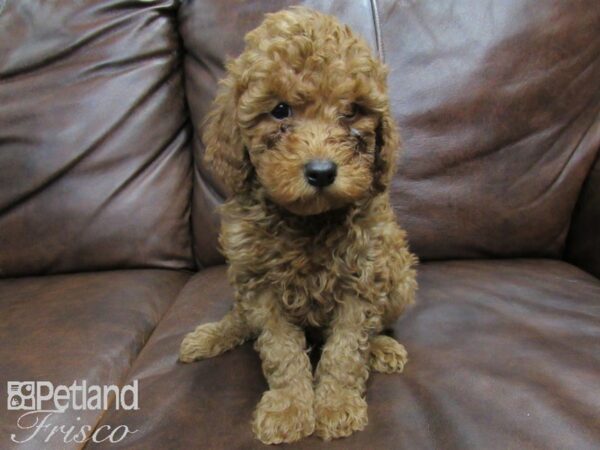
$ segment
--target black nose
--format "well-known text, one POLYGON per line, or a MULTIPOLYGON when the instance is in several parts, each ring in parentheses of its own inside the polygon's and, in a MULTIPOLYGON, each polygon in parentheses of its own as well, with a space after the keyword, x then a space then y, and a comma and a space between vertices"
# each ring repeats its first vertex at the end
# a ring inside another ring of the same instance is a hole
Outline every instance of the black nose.
POLYGON ((333 161, 327 160, 312 160, 306 164, 304 170, 305 176, 309 184, 316 187, 325 187, 330 185, 334 182, 337 172, 337 166, 333 161))

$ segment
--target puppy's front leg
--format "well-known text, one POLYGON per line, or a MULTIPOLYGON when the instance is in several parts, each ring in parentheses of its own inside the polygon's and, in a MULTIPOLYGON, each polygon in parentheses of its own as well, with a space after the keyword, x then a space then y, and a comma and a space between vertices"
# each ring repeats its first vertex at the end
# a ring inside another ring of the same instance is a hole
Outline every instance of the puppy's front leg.
POLYGON ((255 411, 253 419, 253 430, 258 439, 268 444, 296 441, 313 433, 315 422, 313 408, 314 394, 312 384, 312 372, 309 358, 306 352, 305 335, 301 329, 286 320, 274 296, 268 293, 260 296, 260 305, 250 313, 254 323, 259 323, 260 333, 255 346, 261 357, 263 371, 270 389, 264 393, 255 411))
POLYGON ((364 396, 368 375, 369 337, 370 329, 374 327, 367 311, 369 305, 353 298, 348 298, 338 306, 330 327, 329 336, 324 346, 319 364, 316 371, 315 405, 316 425, 316 433, 325 440, 347 436, 365 427, 368 421, 367 406, 364 396))

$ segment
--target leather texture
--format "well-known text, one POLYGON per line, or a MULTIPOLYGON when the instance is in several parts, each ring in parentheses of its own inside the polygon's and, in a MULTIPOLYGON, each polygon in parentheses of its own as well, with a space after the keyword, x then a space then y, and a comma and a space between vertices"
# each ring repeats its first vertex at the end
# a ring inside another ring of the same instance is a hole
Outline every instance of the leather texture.
POLYGON ((100 2, 93 0, 62 2, 39 0, 10 0, 0 14, 0 277, 87 270, 148 267, 181 269, 193 267, 188 221, 191 180, 189 141, 190 133, 184 98, 175 18, 177 2, 173 0, 100 2))
MULTIPOLYGON (((155 327, 190 275, 182 271, 152 270, 133 270, 82 274, 59 275, 0 280, 0 384, 4 393, 8 381, 50 381, 56 386, 60 384, 67 385, 84 380, 90 385, 121 384, 132 363, 155 327)), ((12 443, 10 436, 15 433, 17 440, 23 440, 32 434, 34 430, 19 430, 15 424, 23 411, 8 411, 4 402, 0 410, 0 447, 4 449, 81 448, 76 442, 65 443, 59 435, 44 442, 49 429, 37 434, 32 440, 19 444, 12 443)), ((69 409, 50 418, 49 424, 80 427, 85 425, 95 426, 103 411, 92 410, 78 411, 69 409)), ((24 420, 24 427, 34 423, 24 420)))
MULTIPOLYGON (((574 214, 569 236, 566 257, 568 260, 598 277, 600 277, 600 155, 588 177, 580 196, 578 204, 574 214)), ((597 132, 600 133, 600 125, 597 132)))
POLYGON ((395 109, 405 141, 405 152, 393 188, 394 202, 399 219, 406 228, 415 253, 427 259, 530 256, 560 257, 564 249, 571 216, 581 188, 600 148, 600 10, 596 0, 513 0, 486 2, 475 0, 436 0, 413 2, 381 0, 380 7, 384 51, 392 74, 390 82, 395 109))
MULTIPOLYGON (((578 195, 600 147, 600 11, 595 0, 551 0, 541 6, 538 0, 483 2, 476 0, 427 0, 416 2, 385 0, 377 2, 318 2, 318 8, 335 15, 359 31, 376 47, 377 30, 381 37, 383 54, 390 69, 390 96, 405 146, 392 190, 392 199, 399 221, 407 231, 412 249, 423 259, 537 256, 560 258, 564 250, 571 217, 578 195), (372 5, 378 5, 379 28, 375 26, 372 5)), ((252 1, 240 6, 238 2, 228 0, 217 2, 187 2, 181 8, 181 32, 186 51, 186 89, 193 123, 197 133, 221 77, 225 58, 236 56, 243 50, 243 35, 261 22, 263 12, 286 6, 289 2, 252 1)), ((200 162, 202 147, 197 136, 194 140, 195 167, 194 171, 193 230, 196 259, 204 266, 221 261, 216 249, 217 219, 213 209, 222 199, 223 189, 200 162)))
MULTIPOLYGON (((410 359, 402 375, 372 374, 368 385, 369 424, 365 430, 348 438, 325 443, 313 437, 285 447, 292 449, 410 449, 439 448, 450 449, 483 448, 492 450, 511 448, 578 449, 595 448, 600 440, 600 377, 600 281, 567 263, 548 260, 507 260, 422 263, 420 267, 417 304, 399 320, 392 333, 407 347, 410 359)), ((218 320, 231 305, 232 297, 223 266, 202 270, 188 282, 136 361, 127 380, 139 379, 142 410, 134 412, 112 411, 103 418, 101 424, 125 424, 140 431, 119 444, 91 445, 87 448, 206 448, 249 449, 268 448, 253 438, 249 424, 252 411, 266 387, 258 356, 248 344, 212 359, 185 365, 176 361, 181 338, 199 323, 218 320)))

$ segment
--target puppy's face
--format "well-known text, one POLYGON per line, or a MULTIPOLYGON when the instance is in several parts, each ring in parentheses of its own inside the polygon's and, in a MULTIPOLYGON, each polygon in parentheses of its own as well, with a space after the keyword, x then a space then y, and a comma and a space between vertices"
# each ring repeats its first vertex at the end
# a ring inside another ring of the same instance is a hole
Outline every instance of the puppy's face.
POLYGON ((323 76, 322 70, 301 70, 290 75, 288 67, 282 67, 273 76, 282 82, 287 72, 290 78, 283 83, 288 89, 275 90, 271 80, 254 81, 241 97, 239 117, 244 124, 242 134, 250 159, 259 181, 272 200, 295 214, 306 215, 316 214, 346 206, 372 194, 377 170, 376 159, 378 116, 365 104, 364 99, 356 98, 353 88, 342 94, 339 89, 339 84, 354 85, 348 74, 338 74, 342 77, 332 85, 323 76), (268 92, 257 105, 255 91, 263 89, 268 92))
POLYGON ((349 28, 341 25, 331 17, 305 10, 293 10, 271 16, 258 29, 248 34, 246 51, 229 66, 231 88, 235 98, 235 125, 248 162, 253 167, 255 175, 270 199, 294 214, 313 215, 352 204, 384 190, 385 179, 394 164, 384 146, 397 144, 389 111, 385 84, 386 72, 363 41, 354 36, 349 28))

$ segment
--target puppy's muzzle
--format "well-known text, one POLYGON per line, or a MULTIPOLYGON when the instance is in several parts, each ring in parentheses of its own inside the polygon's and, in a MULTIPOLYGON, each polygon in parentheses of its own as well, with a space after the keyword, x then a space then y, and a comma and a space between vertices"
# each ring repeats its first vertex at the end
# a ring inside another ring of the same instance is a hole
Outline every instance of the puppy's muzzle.
POLYGON ((321 188, 331 185, 335 180, 337 173, 337 166, 333 161, 327 160, 311 160, 305 165, 304 170, 305 178, 310 185, 321 188))

